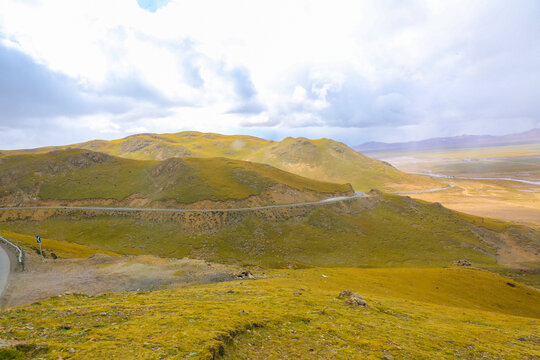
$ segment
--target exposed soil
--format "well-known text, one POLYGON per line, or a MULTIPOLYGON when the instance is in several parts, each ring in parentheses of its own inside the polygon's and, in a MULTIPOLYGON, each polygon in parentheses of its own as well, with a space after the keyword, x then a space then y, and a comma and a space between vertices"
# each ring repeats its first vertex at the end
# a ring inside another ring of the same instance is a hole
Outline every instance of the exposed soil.
POLYGON ((212 263, 201 260, 189 259, 165 259, 153 256, 134 256, 112 257, 105 255, 95 255, 87 259, 46 259, 42 263, 39 257, 33 254, 27 253, 27 271, 12 273, 5 294, 0 300, 0 307, 8 307, 35 302, 65 293, 82 293, 93 296, 111 292, 126 291, 149 290, 180 287, 193 284, 228 281, 238 279, 237 274, 243 271, 239 267, 212 263))

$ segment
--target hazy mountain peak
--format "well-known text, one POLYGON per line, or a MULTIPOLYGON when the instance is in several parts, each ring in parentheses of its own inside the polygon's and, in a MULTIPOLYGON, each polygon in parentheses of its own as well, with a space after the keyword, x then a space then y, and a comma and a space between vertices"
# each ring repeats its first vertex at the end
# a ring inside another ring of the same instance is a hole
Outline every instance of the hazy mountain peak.
POLYGON ((430 150, 467 147, 471 148, 478 147, 496 146, 540 143, 540 129, 536 128, 524 132, 513 134, 499 136, 487 135, 463 135, 451 137, 439 137, 416 141, 398 143, 368 142, 362 144, 354 147, 355 150, 367 153, 385 151, 412 150, 430 150))

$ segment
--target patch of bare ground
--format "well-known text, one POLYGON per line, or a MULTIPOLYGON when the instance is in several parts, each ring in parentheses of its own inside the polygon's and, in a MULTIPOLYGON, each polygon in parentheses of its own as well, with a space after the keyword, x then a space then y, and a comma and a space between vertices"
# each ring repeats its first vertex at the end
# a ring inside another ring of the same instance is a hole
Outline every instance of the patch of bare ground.
POLYGON ((514 228, 515 231, 509 230, 511 232, 496 233, 485 229, 481 227, 470 227, 471 230, 485 242, 493 246, 497 249, 497 260, 498 264, 510 269, 527 271, 540 269, 540 238, 535 239, 534 230, 530 229, 524 230, 534 233, 525 236, 519 232, 519 228, 514 228))
POLYGON ((46 259, 42 263, 39 256, 28 253, 26 271, 11 274, 8 288, 0 301, 0 307, 8 307, 31 303, 66 293, 81 293, 93 296, 113 292, 126 291, 151 290, 182 287, 188 285, 236 280, 243 270, 236 266, 211 263, 203 260, 189 259, 166 259, 148 255, 115 257, 99 254, 86 259, 46 259))
POLYGON ((507 234, 501 234, 500 236, 504 242, 504 246, 500 247, 497 255, 500 264, 511 268, 524 269, 528 270, 529 268, 536 269, 540 268, 540 254, 537 248, 533 250, 518 243, 507 234))

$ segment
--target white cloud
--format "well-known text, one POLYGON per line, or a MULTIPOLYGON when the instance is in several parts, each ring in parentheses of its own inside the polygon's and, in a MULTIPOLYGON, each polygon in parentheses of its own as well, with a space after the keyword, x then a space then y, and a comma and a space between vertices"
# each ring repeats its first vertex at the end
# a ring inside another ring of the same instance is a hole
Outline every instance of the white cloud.
POLYGON ((120 135, 140 129, 151 131, 172 131, 191 129, 228 132, 235 129, 260 127, 271 135, 270 127, 280 127, 279 134, 301 126, 308 133, 319 127, 331 129, 342 138, 350 138, 356 127, 359 140, 368 138, 362 128, 371 128, 376 135, 389 126, 401 127, 401 134, 407 134, 411 126, 435 135, 438 130, 452 132, 466 126, 474 131, 502 131, 508 118, 519 122, 520 126, 539 126, 540 108, 531 93, 540 79, 538 3, 534 0, 516 2, 498 1, 435 0, 327 1, 304 0, 292 1, 203 0, 191 1, 173 0, 153 13, 140 8, 135 0, 104 1, 46 0, 25 1, 3 0, 0 4, 0 32, 11 45, 15 46, 52 71, 66 75, 84 91, 92 93, 99 89, 110 92, 111 82, 120 79, 135 79, 156 93, 146 106, 139 104, 150 90, 141 90, 139 98, 125 88, 120 98, 132 107, 123 113, 102 111, 98 102, 94 112, 71 117, 74 126, 87 126, 90 135, 106 131, 120 135), (469 126, 474 121, 488 126, 469 126), (88 116, 106 120, 88 121, 88 116))

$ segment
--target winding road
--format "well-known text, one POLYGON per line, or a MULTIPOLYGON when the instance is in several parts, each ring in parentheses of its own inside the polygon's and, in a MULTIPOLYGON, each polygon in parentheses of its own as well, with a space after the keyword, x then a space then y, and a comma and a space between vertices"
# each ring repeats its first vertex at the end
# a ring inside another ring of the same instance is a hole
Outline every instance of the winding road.
POLYGON ((2 295, 7 285, 7 280, 9 275, 10 269, 10 262, 9 257, 5 250, 0 246, 0 296, 2 295))
POLYGON ((28 210, 48 209, 87 210, 119 211, 144 212, 142 211, 153 212, 229 212, 248 211, 269 209, 276 208, 296 207, 307 206, 322 205, 362 197, 366 197, 370 196, 363 192, 356 192, 350 196, 332 197, 317 201, 287 204, 282 204, 262 206, 235 208, 211 209, 192 209, 154 208, 128 208, 106 207, 86 207, 82 206, 78 207, 62 206, 40 206, 18 207, 0 207, 0 210, 28 210))
MULTIPOLYGON (((101 207, 79 207, 57 206, 42 206, 20 207, 0 207, 0 210, 18 210, 55 209, 80 210, 126 211, 137 212, 223 212, 246 211, 260 210, 276 208, 281 208, 307 206, 321 205, 331 203, 362 197, 368 197, 367 193, 357 192, 350 196, 333 197, 313 202, 309 202, 286 204, 239 208, 211 209, 170 209, 148 208, 123 208, 101 207)), ((7 286, 7 281, 10 270, 10 263, 8 255, 2 247, 0 247, 0 297, 7 286)))

